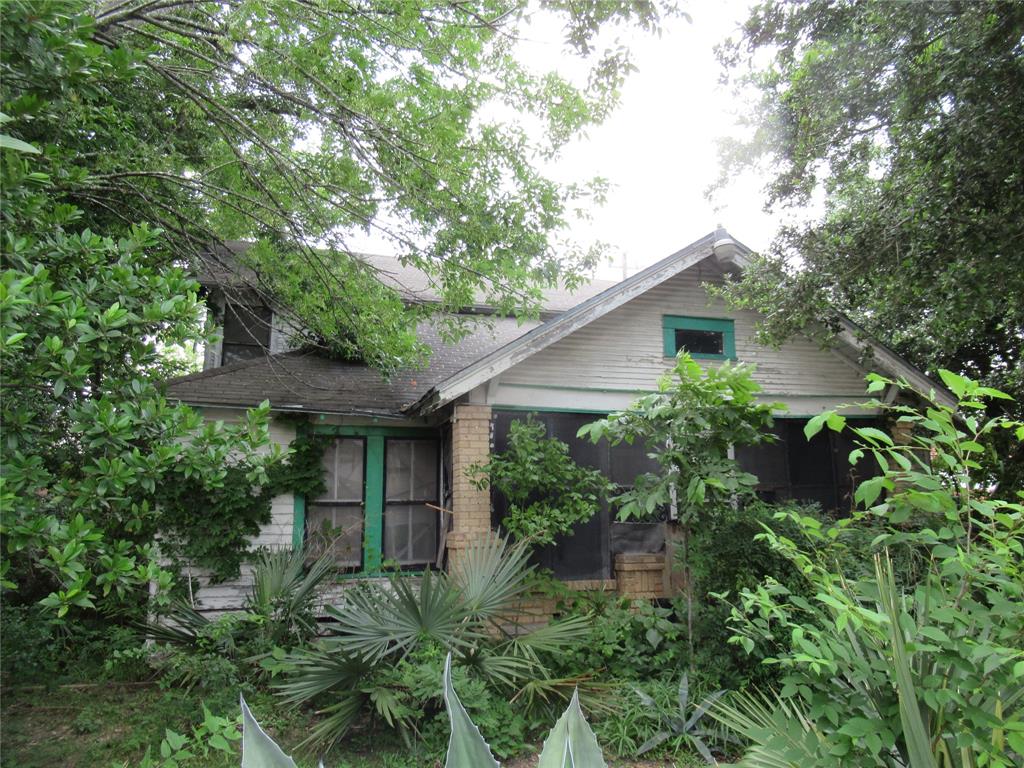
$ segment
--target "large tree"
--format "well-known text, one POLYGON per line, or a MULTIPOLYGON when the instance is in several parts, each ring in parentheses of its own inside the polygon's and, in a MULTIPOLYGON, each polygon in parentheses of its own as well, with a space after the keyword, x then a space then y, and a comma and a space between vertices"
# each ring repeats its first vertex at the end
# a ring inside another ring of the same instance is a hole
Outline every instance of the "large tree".
POLYGON ((843 312, 926 370, 951 369, 1009 392, 1024 403, 1024 172, 1024 47, 1024 4, 1017 2, 907 2, 814 0, 810 2, 766 2, 754 7, 740 37, 718 49, 728 74, 761 95, 752 113, 753 140, 726 146, 724 175, 756 163, 772 170, 766 205, 777 211, 824 199, 824 215, 810 224, 788 227, 732 294, 737 301, 766 311, 765 337, 776 342, 809 327, 835 329, 837 312, 843 312))
POLYGON ((611 110, 631 59, 619 46, 596 49, 602 27, 627 22, 655 28, 667 3, 545 0, 532 9, 520 0, 229 0, 115 0, 50 3, 14 0, 3 4, 3 100, 13 136, 47 148, 45 165, 60 168, 61 190, 97 231, 144 221, 163 228, 170 256, 195 263, 219 240, 248 239, 259 244, 244 256, 264 292, 297 314, 309 333, 304 341, 363 358, 385 370, 413 362, 423 353, 412 332, 421 313, 488 301, 511 313, 537 310, 541 289, 559 279, 576 282, 598 251, 559 238, 577 201, 603 191, 601 180, 565 187, 544 178, 535 165, 611 110), (555 72, 533 72, 515 57, 516 34, 535 12, 554 14, 564 22, 566 48, 593 64, 588 85, 579 88, 555 72), (443 302, 412 311, 348 245, 354 234, 367 231, 388 240, 402 260, 427 272, 443 302), (74 88, 61 71, 64 51, 103 70, 86 88, 74 88), (502 105, 525 115, 523 120, 501 123, 502 105))
MULTIPOLYGON (((478 292, 510 312, 535 310, 540 288, 559 277, 577 278, 589 252, 558 251, 552 241, 575 191, 549 182, 530 164, 535 151, 550 152, 610 108, 629 57, 619 49, 599 57, 591 85, 580 91, 554 74, 530 75, 512 56, 513 32, 524 11, 517 2, 420 2, 117 0, 111 2, 11 0, 0 5, 0 224, 0 347, 3 468, 0 477, 0 575, 26 601, 40 600, 60 615, 95 605, 102 596, 130 597, 151 580, 169 584, 149 545, 187 528, 206 540, 191 549, 210 557, 212 515, 218 490, 254 502, 226 545, 243 545, 268 488, 266 407, 236 426, 205 423, 197 412, 164 400, 160 383, 188 363, 187 350, 204 339, 199 285, 186 274, 204 258, 217 260, 219 241, 239 237, 257 242, 244 257, 265 295, 288 306, 309 328, 309 340, 340 354, 357 354, 385 370, 417 360, 414 326, 420 315, 344 245, 353 228, 381 229, 393 238, 403 259, 431 275, 444 309, 469 303, 478 292), (539 148, 521 128, 487 121, 480 110, 501 98, 548 122, 547 143, 539 148), (187 485, 210 504, 176 519, 174 492, 187 485)), ((587 54, 602 25, 621 20, 654 26, 661 12, 651 4, 547 3, 565 17, 570 47, 587 54)))

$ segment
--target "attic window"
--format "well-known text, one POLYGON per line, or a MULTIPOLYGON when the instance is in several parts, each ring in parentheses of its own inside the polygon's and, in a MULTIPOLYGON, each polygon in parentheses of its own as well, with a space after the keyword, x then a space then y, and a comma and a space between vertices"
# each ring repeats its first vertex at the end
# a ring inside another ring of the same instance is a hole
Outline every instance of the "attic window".
POLYGON ((225 311, 221 361, 222 365, 263 356, 270 346, 272 311, 269 307, 239 304, 227 304, 225 311))
POLYGON ((681 351, 686 351, 695 359, 727 360, 736 358, 734 322, 730 319, 705 318, 681 316, 663 316, 663 341, 664 357, 674 357, 681 351))

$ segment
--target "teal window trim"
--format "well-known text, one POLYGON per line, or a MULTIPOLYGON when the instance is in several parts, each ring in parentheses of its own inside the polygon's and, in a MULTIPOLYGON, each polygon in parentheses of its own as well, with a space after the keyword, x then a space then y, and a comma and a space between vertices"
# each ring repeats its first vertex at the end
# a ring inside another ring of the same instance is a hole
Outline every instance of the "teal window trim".
MULTIPOLYGON (((299 434, 309 433, 342 437, 357 437, 365 439, 363 569, 357 573, 340 574, 339 579, 374 577, 383 575, 382 558, 384 495, 384 474, 385 438, 401 438, 440 439, 438 431, 430 428, 369 426, 315 425, 304 424, 299 427, 299 434)), ((295 494, 293 500, 293 520, 292 543, 294 548, 303 549, 305 544, 305 522, 306 500, 304 494, 295 494)))
POLYGON ((676 330, 712 331, 722 333, 724 354, 712 354, 690 353, 694 359, 724 360, 736 360, 734 320, 728 319, 665 315, 663 319, 663 351, 665 357, 675 357, 678 351, 676 347, 675 334, 676 330))

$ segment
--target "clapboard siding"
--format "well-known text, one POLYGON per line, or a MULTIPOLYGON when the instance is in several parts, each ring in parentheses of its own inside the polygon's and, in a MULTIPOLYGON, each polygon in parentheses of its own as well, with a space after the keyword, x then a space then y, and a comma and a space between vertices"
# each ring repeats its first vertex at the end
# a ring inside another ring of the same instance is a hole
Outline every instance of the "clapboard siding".
POLYGON ((756 312, 731 310, 719 299, 710 299, 702 284, 720 282, 723 275, 712 259, 708 259, 574 332, 505 372, 500 379, 500 385, 538 386, 647 391, 655 389, 658 379, 672 364, 663 355, 661 318, 665 315, 683 315, 714 318, 732 318, 735 322, 737 359, 757 365, 755 377, 767 394, 850 397, 864 393, 863 372, 835 353, 822 349, 810 340, 795 340, 777 349, 761 346, 754 339, 756 312))
MULTIPOLYGON (((206 614, 241 609, 252 585, 252 567, 244 564, 237 579, 217 584, 210 584, 207 574, 201 571, 192 571, 199 587, 195 594, 198 609, 206 614)), ((294 516, 294 497, 290 493, 277 496, 272 500, 270 521, 252 541, 252 546, 258 548, 279 549, 291 547, 294 516)), ((270 435, 272 441, 282 446, 287 446, 295 439, 295 430, 292 424, 278 420, 271 420, 270 435)), ((203 408, 203 414, 206 419, 233 422, 243 418, 243 412, 224 409, 203 408)))

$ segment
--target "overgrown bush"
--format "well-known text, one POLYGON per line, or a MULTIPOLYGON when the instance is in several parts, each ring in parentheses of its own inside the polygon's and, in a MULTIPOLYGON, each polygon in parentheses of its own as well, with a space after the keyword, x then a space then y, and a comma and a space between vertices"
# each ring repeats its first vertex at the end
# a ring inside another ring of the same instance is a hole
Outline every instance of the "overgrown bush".
POLYGON ((740 500, 752 497, 758 478, 744 471, 730 454, 733 447, 772 441, 773 412, 784 408, 782 404, 759 401, 760 385, 753 379, 753 365, 728 363, 704 369, 685 352, 679 353, 673 371, 659 379, 658 392, 638 398, 628 409, 581 427, 577 437, 588 437, 593 441, 607 440, 610 445, 641 443, 649 447, 658 469, 637 476, 632 487, 612 500, 619 506, 619 519, 648 519, 659 509, 670 509, 672 518, 677 519, 681 542, 680 565, 684 581, 687 649, 691 665, 695 654, 693 625, 694 613, 694 580, 688 569, 689 539, 693 531, 732 508, 740 500))
MULTIPOLYGON (((538 768, 606 768, 599 744, 583 715, 579 702, 578 691, 574 691, 567 707, 548 734, 537 763, 538 768)), ((445 660, 443 675, 443 697, 448 718, 449 730, 445 760, 446 768, 500 768, 480 730, 471 718, 455 690, 452 678, 452 657, 450 652, 445 660)), ((243 701, 242 705, 243 729, 242 765, 264 768, 295 768, 295 763, 260 727, 243 701)))
POLYGON ((133 629, 112 622, 91 612, 58 619, 48 609, 35 605, 20 606, 4 604, 0 611, 0 674, 4 685, 38 683, 74 682, 123 676, 119 673, 105 670, 104 661, 109 655, 128 651, 139 646, 138 633, 133 629))
MULTIPOLYGON (((1024 756, 1024 574, 1024 492, 1015 491, 1016 501, 998 497, 978 460, 986 437, 998 432, 1024 443, 1024 425, 1004 418, 980 419, 987 399, 1006 396, 945 370, 941 377, 959 400, 956 409, 918 392, 924 408, 870 401, 913 430, 910 445, 898 444, 882 430, 851 427, 858 445, 850 461, 868 453, 885 472, 860 484, 854 496, 860 507, 851 517, 829 525, 793 513, 787 517, 801 534, 794 539, 766 531, 763 539, 798 568, 812 596, 805 598, 773 580, 742 592, 732 618, 736 642, 748 650, 757 650, 782 671, 779 696, 740 695, 716 708, 716 716, 752 742, 744 765, 843 765, 930 768, 1021 765, 1024 756), (871 576, 847 575, 841 567, 846 535, 880 524, 885 528, 874 543, 886 548, 909 547, 926 556, 926 567, 899 582, 887 553, 877 556, 871 576)), ((847 428, 843 416, 827 412, 807 423, 808 437, 826 425, 835 430, 847 428)), ((872 375, 870 391, 907 384, 872 375)))
POLYGON ((508 502, 508 509, 501 522, 503 527, 516 538, 536 546, 554 543, 556 536, 570 532, 574 525, 589 519, 598 511, 603 500, 611 488, 610 482, 597 470, 581 467, 570 457, 568 444, 547 435, 546 426, 531 417, 524 421, 513 421, 509 429, 507 450, 492 455, 487 465, 472 465, 469 470, 472 480, 480 488, 490 487, 502 494, 508 502))
POLYGON ((743 589, 752 589, 769 577, 797 595, 808 591, 797 568, 787 557, 773 549, 761 535, 768 529, 781 536, 794 537, 800 529, 787 518, 777 519, 776 514, 781 511, 791 511, 809 519, 821 519, 815 505, 771 504, 754 499, 725 509, 694 530, 690 543, 690 567, 695 586, 694 646, 695 650, 695 667, 709 683, 725 688, 742 688, 751 683, 765 684, 776 680, 775 669, 761 664, 761 659, 728 642, 732 632, 728 624, 731 608, 728 598, 734 599, 743 589))
POLYGON ((563 649, 553 662, 557 674, 572 674, 584 671, 598 671, 601 678, 630 681, 676 678, 679 670, 686 663, 685 626, 678 621, 675 610, 645 601, 635 601, 603 593, 584 593, 569 598, 560 605, 561 615, 591 617, 592 627, 588 642, 563 649))

